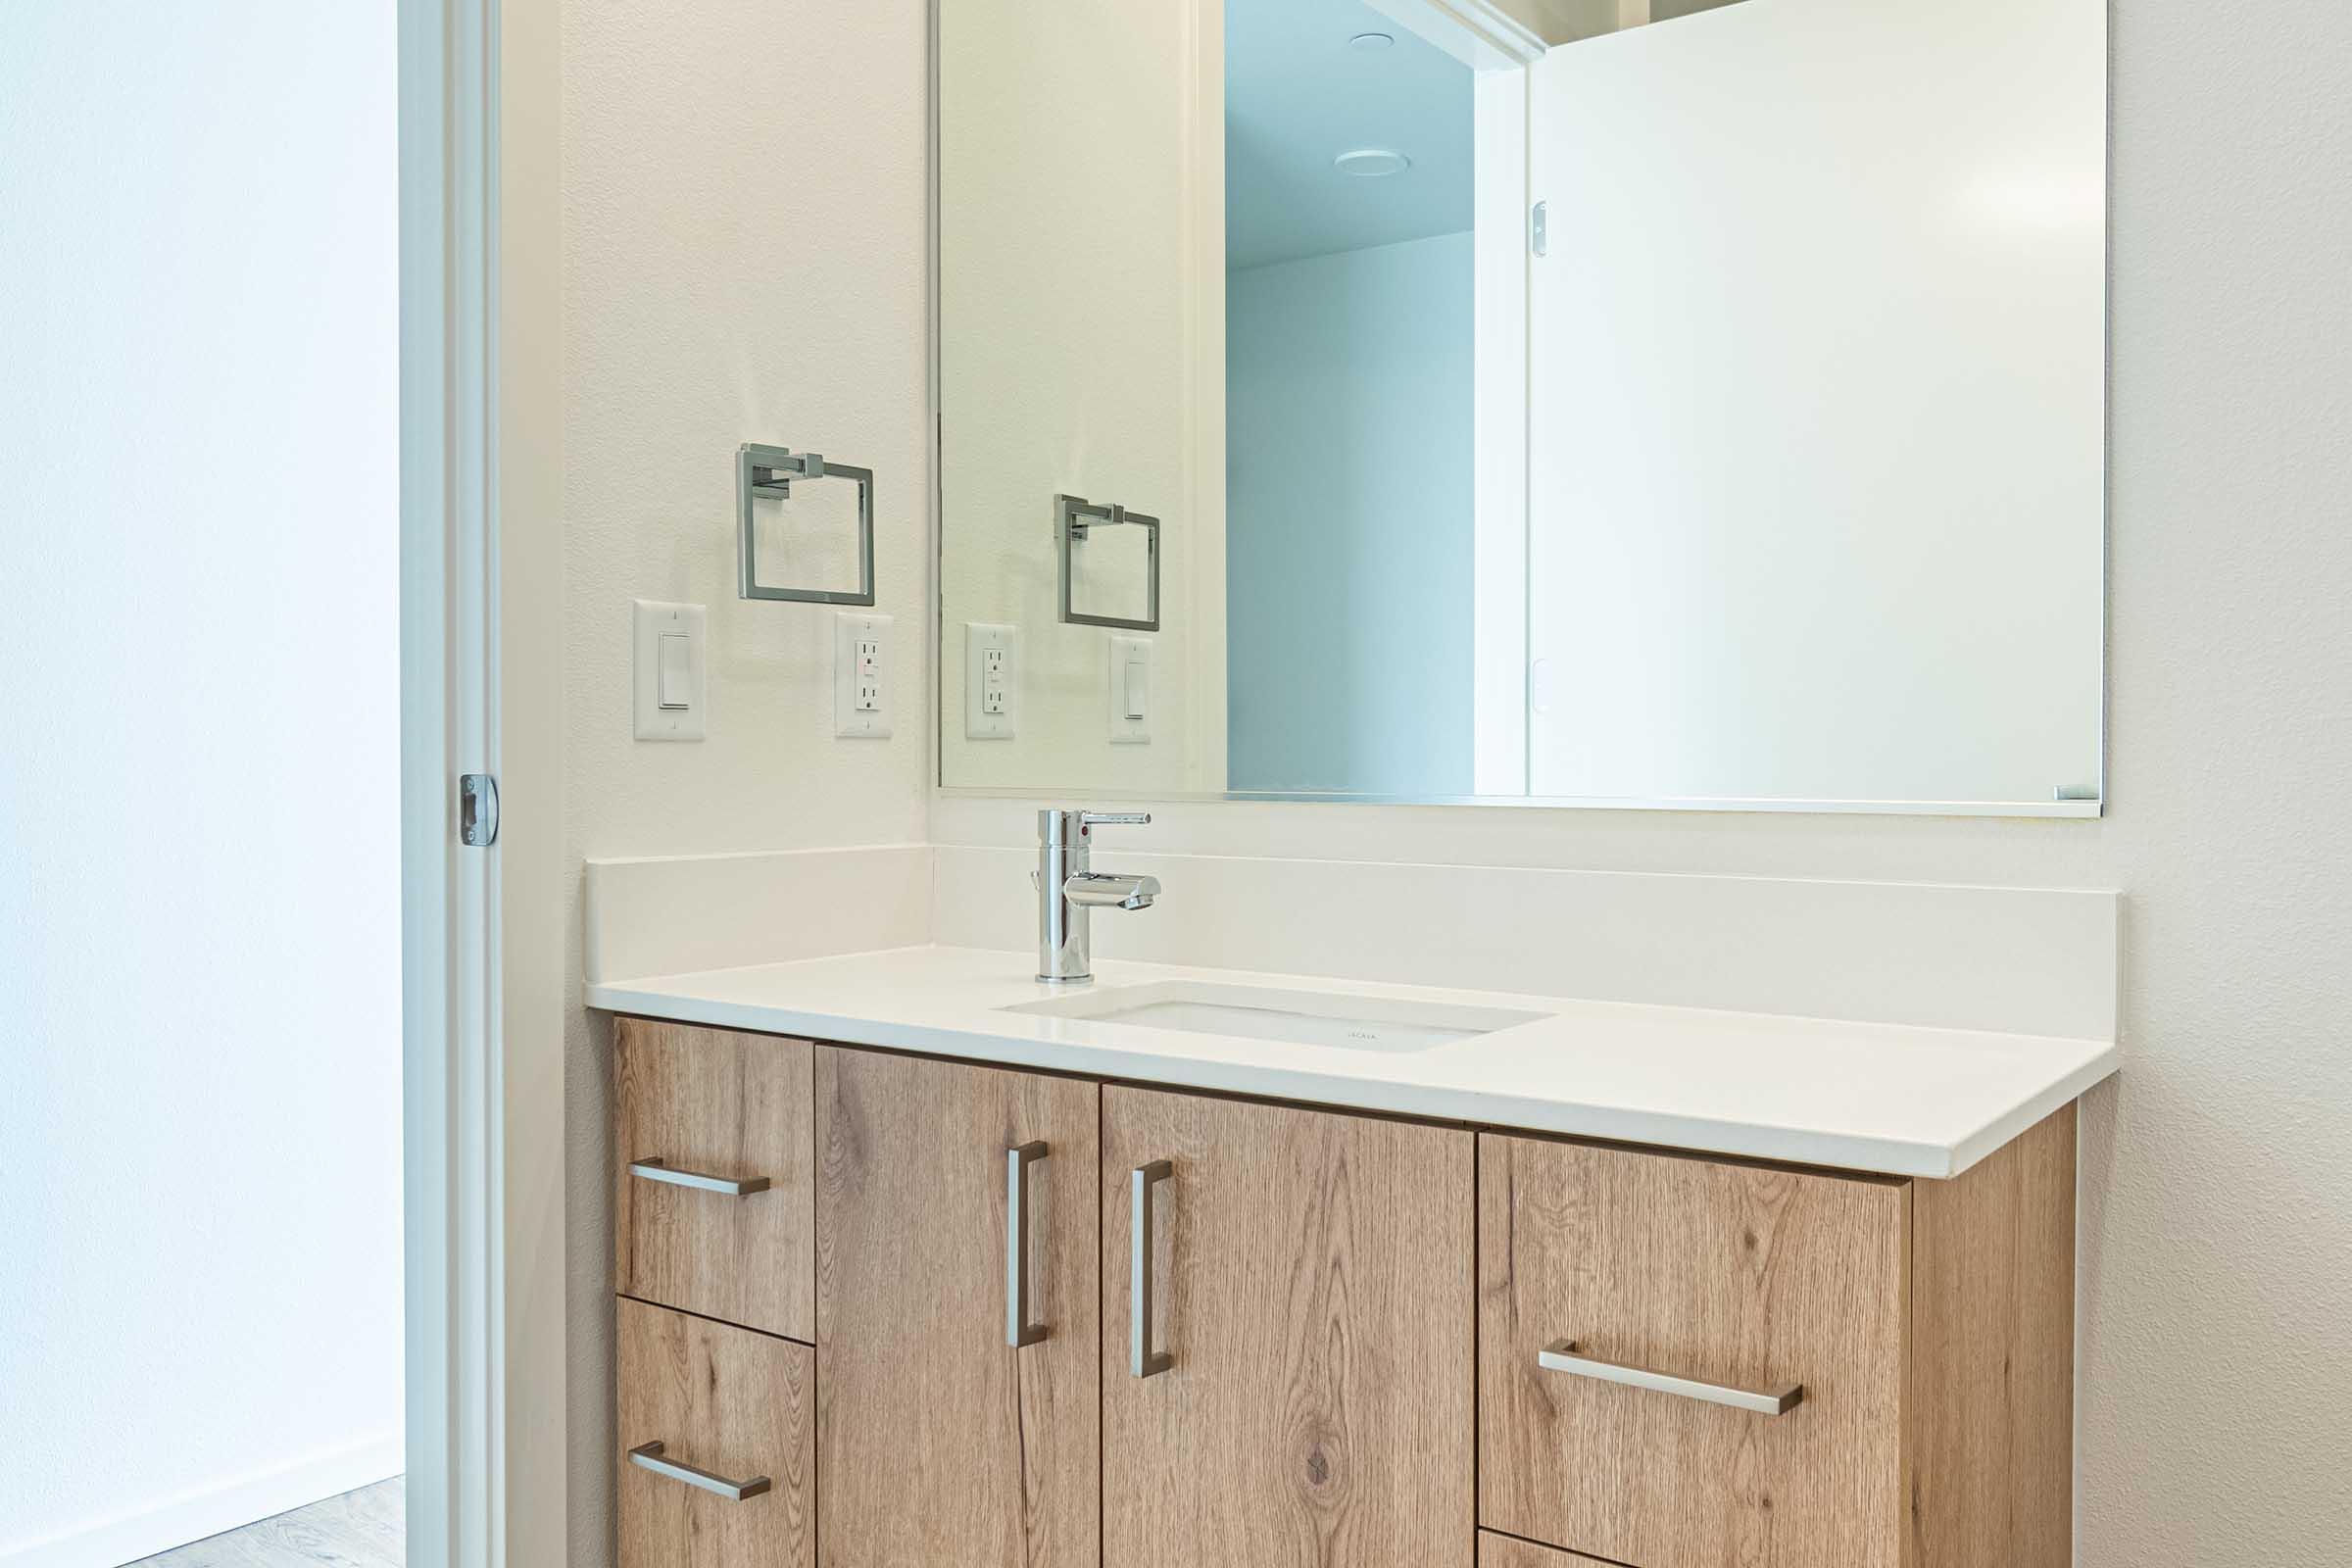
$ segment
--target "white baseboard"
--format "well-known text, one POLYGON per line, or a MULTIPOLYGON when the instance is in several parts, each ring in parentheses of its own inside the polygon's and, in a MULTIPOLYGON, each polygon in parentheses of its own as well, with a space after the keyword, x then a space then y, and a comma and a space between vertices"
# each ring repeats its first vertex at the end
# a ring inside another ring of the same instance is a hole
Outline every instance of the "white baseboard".
POLYGON ((0 1568, 112 1568, 404 1473, 406 1460, 403 1435, 397 1431, 372 1437, 348 1446, 183 1493, 120 1515, 74 1527, 38 1540, 0 1545, 0 1568))

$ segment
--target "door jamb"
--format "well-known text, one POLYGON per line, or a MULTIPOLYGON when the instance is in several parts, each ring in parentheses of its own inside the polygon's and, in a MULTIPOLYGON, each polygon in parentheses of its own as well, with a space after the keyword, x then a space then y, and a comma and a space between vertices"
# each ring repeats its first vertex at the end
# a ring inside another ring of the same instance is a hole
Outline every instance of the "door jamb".
POLYGON ((557 0, 397 0, 400 218, 400 420, 405 1300, 409 1561, 418 1568, 554 1568, 566 1558, 563 1247, 563 1027, 561 649, 560 402, 559 227, 545 182, 560 154, 557 0), (471 849, 458 843, 458 776, 465 771, 497 775, 506 807, 499 843, 471 849), (512 213, 501 198, 518 182, 533 195, 512 213))

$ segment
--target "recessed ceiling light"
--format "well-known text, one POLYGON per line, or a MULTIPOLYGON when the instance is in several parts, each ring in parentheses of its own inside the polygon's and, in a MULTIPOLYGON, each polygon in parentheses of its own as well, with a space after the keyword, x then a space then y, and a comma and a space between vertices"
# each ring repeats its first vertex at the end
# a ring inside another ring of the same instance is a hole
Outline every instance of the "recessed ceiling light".
POLYGON ((1334 167, 1342 174, 1356 177, 1383 177, 1399 173, 1410 167, 1410 159, 1401 153, 1387 149, 1367 148, 1346 152, 1335 158, 1334 167))
POLYGON ((1395 41, 1394 36, 1388 33, 1375 31, 1369 31, 1352 36, 1349 41, 1349 46, 1354 49, 1367 52, 1384 50, 1392 46, 1395 41))

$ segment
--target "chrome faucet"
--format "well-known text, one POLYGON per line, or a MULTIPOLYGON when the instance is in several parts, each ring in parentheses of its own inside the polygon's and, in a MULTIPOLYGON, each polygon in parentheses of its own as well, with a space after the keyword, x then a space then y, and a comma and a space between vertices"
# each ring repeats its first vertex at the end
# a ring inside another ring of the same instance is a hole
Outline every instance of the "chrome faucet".
POLYGON ((1149 908, 1160 892, 1160 883, 1152 876, 1095 872, 1091 866, 1091 831, 1099 825, 1148 825, 1150 813, 1100 813, 1077 810, 1047 809, 1039 811, 1039 864, 1032 877, 1039 895, 1039 980, 1054 983, 1077 983, 1092 980, 1090 920, 1093 907, 1149 908))

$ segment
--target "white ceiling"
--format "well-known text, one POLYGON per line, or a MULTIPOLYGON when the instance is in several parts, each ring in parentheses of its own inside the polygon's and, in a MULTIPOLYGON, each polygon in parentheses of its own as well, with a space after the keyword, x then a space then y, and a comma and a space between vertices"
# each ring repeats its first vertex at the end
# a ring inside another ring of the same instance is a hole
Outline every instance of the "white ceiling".
POLYGON ((1226 0, 1227 265, 1240 269, 1467 229, 1472 225, 1472 74, 1466 67, 1358 0, 1226 0), (1332 167, 1340 153, 1381 147, 1406 154, 1413 166, 1384 179, 1345 176, 1332 167), (1350 38, 1368 31, 1392 35, 1393 46, 1373 52, 1350 47, 1350 38))

